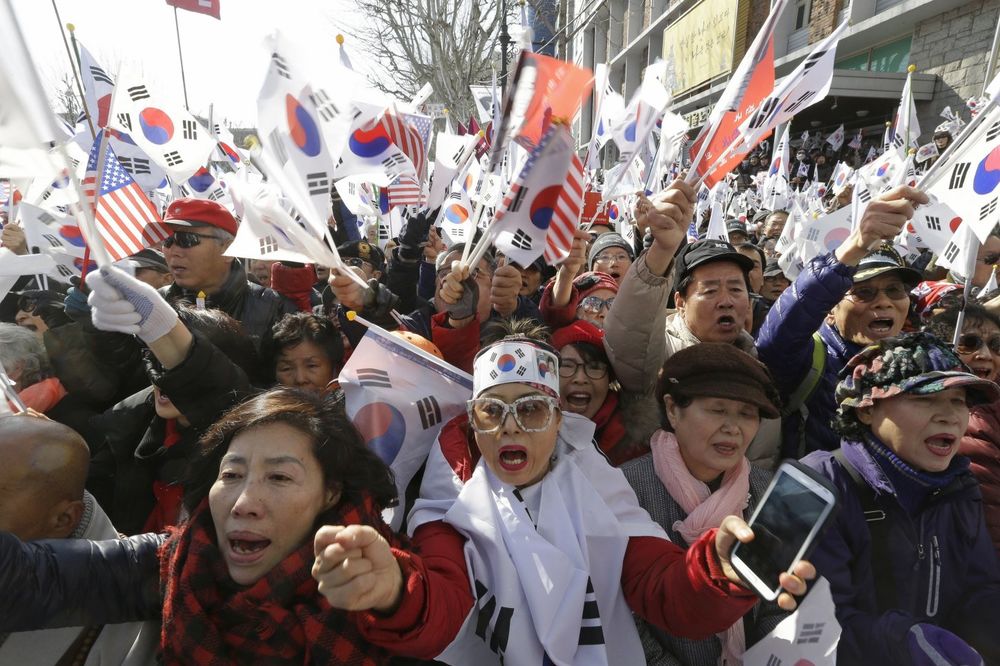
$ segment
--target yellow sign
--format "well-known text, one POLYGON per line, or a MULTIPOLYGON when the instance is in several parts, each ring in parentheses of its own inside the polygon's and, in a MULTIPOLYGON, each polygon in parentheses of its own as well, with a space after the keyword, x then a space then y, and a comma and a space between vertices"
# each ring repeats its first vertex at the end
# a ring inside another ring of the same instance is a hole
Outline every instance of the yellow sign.
POLYGON ((727 73, 732 69, 739 0, 703 0, 665 29, 663 35, 663 58, 668 61, 673 61, 676 80, 673 90, 674 95, 679 94, 715 77, 727 73))

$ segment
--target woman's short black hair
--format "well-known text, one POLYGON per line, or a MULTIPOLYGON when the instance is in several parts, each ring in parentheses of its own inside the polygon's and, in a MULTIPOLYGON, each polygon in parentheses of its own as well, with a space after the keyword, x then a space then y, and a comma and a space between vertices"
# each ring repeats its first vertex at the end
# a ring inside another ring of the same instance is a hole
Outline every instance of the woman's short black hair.
MULTIPOLYGON (((955 329, 960 314, 963 308, 961 302, 948 307, 943 311, 929 319, 923 327, 924 331, 928 332, 947 342, 953 340, 955 329)), ((986 322, 990 322, 1000 328, 1000 317, 979 304, 970 303, 965 306, 964 326, 968 327, 981 325, 986 322)))
POLYGON ((567 345, 573 347, 577 352, 585 363, 594 362, 599 362, 605 364, 608 368, 608 378, 610 383, 616 380, 613 367, 609 360, 606 352, 603 347, 584 341, 578 341, 572 342, 567 345))
POLYGON ((244 371, 251 383, 261 376, 260 360, 252 340, 246 333, 239 322, 224 312, 216 309, 197 309, 182 304, 178 309, 179 320, 194 334, 198 334, 206 339, 244 371))
POLYGON ((262 354, 273 382, 278 357, 282 352, 303 342, 313 343, 323 351, 333 366, 338 369, 343 365, 344 347, 340 332, 330 319, 305 312, 288 313, 278 321, 272 328, 270 335, 265 338, 262 345, 262 354))
POLYGON ((285 424, 300 431, 311 438, 315 455, 323 474, 326 486, 341 493, 340 502, 360 504, 366 495, 370 495, 379 509, 397 504, 397 492, 391 470, 365 443, 347 416, 343 404, 320 393, 295 388, 281 387, 262 393, 232 408, 205 432, 200 439, 200 455, 192 463, 185 489, 184 505, 191 513, 204 500, 217 477, 221 461, 235 437, 246 430, 272 424, 285 424))

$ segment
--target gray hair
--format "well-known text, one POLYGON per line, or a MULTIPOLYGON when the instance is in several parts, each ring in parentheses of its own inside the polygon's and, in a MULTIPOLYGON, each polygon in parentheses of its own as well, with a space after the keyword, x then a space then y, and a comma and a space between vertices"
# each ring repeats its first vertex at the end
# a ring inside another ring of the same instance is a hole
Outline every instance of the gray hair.
POLYGON ((21 390, 51 376, 51 367, 44 344, 37 334, 25 328, 9 323, 0 323, 0 362, 8 373, 21 372, 17 384, 17 390, 21 390))

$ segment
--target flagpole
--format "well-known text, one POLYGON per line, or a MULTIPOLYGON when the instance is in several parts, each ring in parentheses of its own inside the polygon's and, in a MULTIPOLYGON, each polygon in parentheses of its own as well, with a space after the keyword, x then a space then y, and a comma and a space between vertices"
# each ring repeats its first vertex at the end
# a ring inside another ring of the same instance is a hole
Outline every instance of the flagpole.
POLYGON ((982 93, 984 95, 991 81, 994 70, 1000 44, 1000 14, 998 14, 995 31, 985 74, 982 93))
POLYGON ((79 74, 77 68, 79 65, 79 57, 78 52, 75 61, 73 55, 76 45, 74 33, 75 27, 71 24, 66 24, 67 29, 69 30, 73 40, 74 47, 72 53, 64 32, 60 14, 55 0, 50 0, 59 25, 59 29, 70 64, 71 72, 76 83, 78 93, 80 96, 81 104, 88 122, 92 137, 96 137, 95 129, 86 104, 86 99, 79 74))
POLYGON ((179 29, 178 10, 176 6, 174 6, 175 32, 176 32, 178 52, 183 91, 185 103, 185 110, 190 111, 186 86, 186 80, 179 29))
MULTIPOLYGON (((94 123, 88 107, 86 101, 85 93, 82 87, 80 78, 77 78, 77 84, 80 89, 83 110, 88 123, 92 138, 96 139, 96 132, 94 123)), ((81 77, 82 75, 82 63, 77 41, 75 37, 75 25, 67 22, 66 27, 69 32, 72 45, 72 49, 81 77)))

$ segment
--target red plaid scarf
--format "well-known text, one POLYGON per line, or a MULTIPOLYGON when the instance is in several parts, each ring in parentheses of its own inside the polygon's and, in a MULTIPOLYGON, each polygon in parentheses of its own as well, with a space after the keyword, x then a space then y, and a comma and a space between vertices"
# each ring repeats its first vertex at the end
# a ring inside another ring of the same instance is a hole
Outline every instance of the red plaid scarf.
MULTIPOLYGON (((239 587, 231 580, 216 543, 215 530, 206 499, 183 526, 172 529, 160 558, 161 578, 165 585, 162 620, 161 649, 165 664, 195 664, 199 666, 220 666, 234 664, 340 664, 374 666, 388 662, 387 653, 364 641, 346 612, 331 608, 319 593, 311 572, 314 556, 311 538, 251 587, 239 587)), ((337 507, 323 521, 327 524, 368 524, 396 543, 369 497, 359 506, 337 507)))

